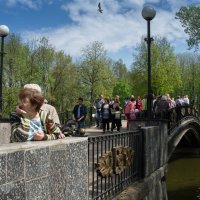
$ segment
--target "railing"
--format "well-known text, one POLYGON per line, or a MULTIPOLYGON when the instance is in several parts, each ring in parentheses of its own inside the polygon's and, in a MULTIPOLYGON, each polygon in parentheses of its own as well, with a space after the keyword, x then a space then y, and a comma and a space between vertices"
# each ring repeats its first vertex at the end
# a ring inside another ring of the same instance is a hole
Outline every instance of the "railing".
MULTIPOLYGON (((58 113, 58 114, 60 121, 61 125, 67 124, 68 120, 71 120, 72 118, 73 110, 66 110, 66 111, 58 113)), ((86 127, 91 126, 91 122, 89 121, 89 117, 87 114, 87 117, 85 121, 85 125, 86 127)), ((95 123, 94 120, 93 122, 95 123)))
POLYGON ((72 119, 72 110, 66 110, 66 111, 58 113, 59 119, 60 119, 60 123, 63 125, 67 123, 66 122, 70 119, 72 119))
POLYGON ((199 115, 198 110, 193 107, 194 106, 186 105, 188 106, 184 106, 176 107, 174 108, 169 111, 169 132, 179 125, 181 122, 182 121, 188 117, 195 117, 199 119, 199 115))
POLYGON ((142 166, 143 158, 143 134, 141 129, 134 131, 121 133, 101 135, 102 136, 93 136, 88 138, 88 150, 89 180, 89 199, 95 200, 98 199, 111 199, 120 192, 124 190, 127 186, 141 178, 143 170, 142 166))
MULTIPOLYGON (((154 113, 152 113, 153 115, 150 121, 151 121, 153 125, 153 122, 156 123, 156 121, 160 121, 163 120, 168 122, 168 130, 169 134, 175 128, 183 121, 189 117, 194 117, 199 119, 200 121, 200 118, 198 110, 192 105, 181 105, 183 106, 178 106, 164 112, 160 113, 157 115, 154 113)), ((143 112, 136 113, 136 121, 148 121, 147 112, 145 111, 141 111, 143 112)))

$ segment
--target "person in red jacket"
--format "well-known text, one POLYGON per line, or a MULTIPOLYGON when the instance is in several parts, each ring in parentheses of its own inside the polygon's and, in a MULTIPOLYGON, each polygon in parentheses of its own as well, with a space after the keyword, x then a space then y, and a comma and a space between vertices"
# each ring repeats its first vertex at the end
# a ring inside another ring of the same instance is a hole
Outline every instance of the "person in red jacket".
POLYGON ((142 101, 140 97, 139 95, 136 101, 136 110, 137 108, 140 113, 142 110, 142 101))
POLYGON ((127 129, 129 129, 129 122, 131 119, 132 121, 135 114, 133 111, 135 110, 135 105, 134 101, 135 103, 135 98, 131 97, 130 101, 128 102, 125 108, 125 114, 127 121, 127 129))

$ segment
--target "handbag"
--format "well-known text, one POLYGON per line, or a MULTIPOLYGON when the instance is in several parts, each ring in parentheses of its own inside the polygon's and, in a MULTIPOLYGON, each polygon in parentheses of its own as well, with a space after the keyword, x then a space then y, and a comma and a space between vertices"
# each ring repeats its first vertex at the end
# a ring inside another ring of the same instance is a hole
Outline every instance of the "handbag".
POLYGON ((114 115, 115 115, 116 112, 115 109, 112 108, 111 110, 111 114, 114 115))
POLYGON ((115 119, 120 119, 121 117, 121 112, 119 111, 115 111, 115 119))
POLYGON ((135 120, 136 118, 135 111, 136 110, 132 109, 130 111, 130 118, 131 120, 135 120))

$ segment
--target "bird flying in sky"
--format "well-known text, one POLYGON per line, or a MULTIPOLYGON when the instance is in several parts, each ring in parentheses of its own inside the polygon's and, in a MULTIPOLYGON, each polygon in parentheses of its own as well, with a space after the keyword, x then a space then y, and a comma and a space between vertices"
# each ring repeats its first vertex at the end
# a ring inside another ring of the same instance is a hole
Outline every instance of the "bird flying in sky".
POLYGON ((103 13, 103 10, 102 10, 100 2, 98 4, 98 11, 101 13, 103 13))

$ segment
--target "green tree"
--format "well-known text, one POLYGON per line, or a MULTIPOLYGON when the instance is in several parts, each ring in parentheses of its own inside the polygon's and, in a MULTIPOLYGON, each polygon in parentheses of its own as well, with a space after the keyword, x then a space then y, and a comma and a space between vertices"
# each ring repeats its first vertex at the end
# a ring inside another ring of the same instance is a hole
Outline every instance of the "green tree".
POLYGON ((40 84, 41 82, 40 80, 41 72, 38 65, 37 60, 38 53, 37 55, 38 49, 38 41, 36 40, 30 40, 32 41, 27 41, 26 44, 27 49, 28 53, 26 60, 26 71, 22 74, 24 74, 24 76, 23 80, 24 84, 29 83, 36 83, 40 84))
MULTIPOLYGON (((166 38, 162 38, 156 37, 151 47, 151 65, 152 71, 151 75, 152 83, 152 90, 155 95, 167 93, 173 94, 176 88, 181 86, 181 81, 179 68, 177 64, 175 55, 173 49, 170 45, 166 38)), ((138 53, 135 59, 131 73, 131 77, 134 94, 137 95, 142 96, 147 93, 147 82, 148 74, 147 51, 147 46, 143 40, 142 40, 141 44, 137 47, 138 53)))
POLYGON ((49 86, 49 72, 52 67, 53 67, 54 57, 55 50, 54 49, 49 43, 47 38, 43 37, 39 40, 38 41, 38 47, 36 50, 36 64, 39 69, 40 75, 38 78, 39 78, 39 82, 43 89, 43 92, 46 97, 47 93, 51 92, 49 86))
POLYGON ((122 59, 118 59, 120 60, 114 62, 113 65, 113 70, 114 74, 118 80, 127 80, 128 75, 128 71, 126 66, 123 62, 122 59))
POLYGON ((189 39, 187 39, 188 46, 191 48, 195 47, 196 50, 199 49, 200 37, 200 6, 193 6, 187 7, 183 6, 185 7, 181 7, 179 11, 176 14, 176 18, 180 20, 181 23, 184 28, 185 34, 186 32, 189 36, 189 39))
POLYGON ((33 40, 26 43, 26 44, 21 41, 21 37, 15 34, 11 34, 6 38, 5 49, 6 55, 5 57, 3 73, 3 109, 4 113, 9 113, 14 110, 18 102, 18 97, 19 89, 23 87, 26 83, 38 83, 46 92, 46 85, 49 85, 47 77, 48 77, 50 66, 51 68, 54 59, 53 54, 54 51, 52 47, 48 45, 48 41, 44 38, 38 41, 33 40))
POLYGON ((200 104, 200 97, 199 93, 200 87, 200 55, 196 54, 188 53, 184 53, 182 54, 178 54, 177 57, 177 61, 179 65, 181 73, 180 74, 183 81, 182 83, 182 87, 177 89, 176 94, 179 95, 188 95, 190 99, 195 101, 196 104, 200 104))
POLYGON ((72 59, 70 55, 65 55, 63 51, 60 51, 55 53, 54 66, 51 70, 49 76, 50 83, 49 85, 51 93, 49 93, 48 99, 50 99, 50 102, 54 104, 56 107, 59 113, 60 113, 67 110, 72 110, 73 107, 76 102, 76 98, 78 94, 79 89, 76 80, 78 75, 74 64, 72 63, 72 59))
POLYGON ((9 113, 14 110, 18 102, 18 94, 19 90, 23 85, 27 72, 26 61, 27 63, 28 52, 26 47, 21 41, 21 39, 19 35, 14 34, 10 34, 6 39, 5 47, 5 51, 6 53, 4 57, 3 78, 3 115, 7 115, 9 113))
POLYGON ((125 101, 129 96, 130 98, 131 92, 131 88, 130 84, 126 83, 128 82, 124 80, 119 80, 121 81, 118 81, 113 89, 113 96, 119 95, 121 104, 121 106, 123 106, 125 101))
POLYGON ((83 48, 82 51, 82 55, 81 59, 79 63, 78 70, 79 75, 78 84, 83 96, 87 98, 84 99, 88 99, 89 113, 89 117, 91 122, 92 120, 92 110, 95 99, 98 95, 98 94, 102 94, 107 95, 112 93, 112 91, 114 83, 114 76, 112 70, 110 66, 110 63, 107 57, 106 52, 104 48, 102 43, 96 41, 83 48))
MULTIPOLYGON (((117 87, 116 83, 121 80, 126 84, 128 73, 126 67, 121 60, 114 62, 108 57, 102 43, 97 41, 90 44, 82 49, 82 57, 78 62, 74 64, 70 55, 66 55, 61 51, 56 51, 49 43, 48 39, 43 37, 38 40, 31 40, 24 43, 22 41, 20 35, 11 34, 6 38, 5 49, 6 54, 4 58, 3 81, 3 110, 6 115, 13 111, 18 103, 18 94, 20 89, 27 83, 36 83, 41 86, 45 96, 51 105, 55 105, 59 113, 67 110, 71 110, 75 104, 79 96, 84 96, 84 102, 89 107, 90 119, 91 121, 93 102, 100 93, 107 97, 113 94, 113 90, 114 86, 117 87)), ((122 96, 122 94, 115 94, 122 96)))

